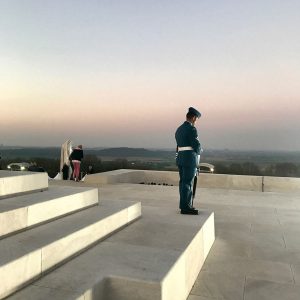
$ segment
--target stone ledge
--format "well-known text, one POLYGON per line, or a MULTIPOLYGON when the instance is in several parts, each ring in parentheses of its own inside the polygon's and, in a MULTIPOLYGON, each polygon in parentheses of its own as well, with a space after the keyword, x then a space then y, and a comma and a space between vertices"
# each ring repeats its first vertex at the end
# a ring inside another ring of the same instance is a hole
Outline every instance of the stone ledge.
POLYGON ((0 238, 5 235, 10 234, 16 231, 23 230, 34 225, 45 222, 58 217, 75 212, 76 211, 98 204, 98 189, 94 188, 51 187, 49 190, 43 192, 20 196, 2 200, 0 202, 0 238))
POLYGON ((44 190, 48 188, 48 174, 45 172, 39 173, 15 171, 6 171, 0 170, 0 202, 2 198, 29 192, 40 190, 44 190))

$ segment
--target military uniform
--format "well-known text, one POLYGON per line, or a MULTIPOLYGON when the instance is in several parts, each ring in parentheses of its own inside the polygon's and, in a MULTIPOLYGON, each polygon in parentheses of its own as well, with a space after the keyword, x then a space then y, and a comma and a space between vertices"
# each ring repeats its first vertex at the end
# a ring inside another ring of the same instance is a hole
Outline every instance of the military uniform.
MULTIPOLYGON (((180 201, 179 208, 183 211, 189 210, 193 209, 192 204, 193 191, 192 189, 193 185, 193 181, 197 171, 198 161, 201 149, 201 145, 198 136, 197 130, 190 122, 186 121, 176 130, 175 137, 177 144, 177 155, 176 162, 179 170, 179 174, 180 178, 179 185, 180 201)), ((197 110, 191 107, 188 112, 192 112, 198 119, 201 115, 197 110)))

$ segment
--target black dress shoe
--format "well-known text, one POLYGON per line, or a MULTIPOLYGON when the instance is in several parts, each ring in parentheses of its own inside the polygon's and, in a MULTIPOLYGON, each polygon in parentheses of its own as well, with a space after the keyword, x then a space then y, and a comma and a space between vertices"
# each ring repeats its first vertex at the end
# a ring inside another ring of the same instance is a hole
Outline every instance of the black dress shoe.
POLYGON ((198 210, 196 209, 181 209, 181 214, 196 215, 198 215, 198 210))
POLYGON ((194 210, 197 208, 193 207, 183 208, 183 209, 179 207, 180 210, 194 210))

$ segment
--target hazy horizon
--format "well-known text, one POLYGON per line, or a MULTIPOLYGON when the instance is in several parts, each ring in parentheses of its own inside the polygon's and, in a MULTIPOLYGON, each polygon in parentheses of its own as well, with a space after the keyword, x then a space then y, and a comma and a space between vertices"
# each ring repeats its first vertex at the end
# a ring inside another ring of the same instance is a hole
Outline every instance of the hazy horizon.
MULTIPOLYGON (((259 149, 241 149, 219 148, 206 148, 208 149, 204 150, 204 154, 208 151, 220 151, 227 152, 225 151, 233 152, 237 151, 238 152, 288 152, 295 152, 300 153, 300 150, 292 150, 276 149, 278 150, 271 149, 267 149, 263 150, 259 149)), ((96 149, 110 149, 121 148, 138 149, 142 149, 154 151, 156 150, 169 151, 175 151, 176 148, 172 147, 139 147, 119 146, 84 146, 82 150, 87 149, 91 150, 96 149)), ((1 149, 12 149, 17 148, 38 148, 42 149, 53 148, 61 148, 61 145, 53 145, 43 146, 33 145, 29 146, 19 145, 0 145, 0 155, 1 153, 1 149)))
POLYGON ((299 131, 300 93, 299 85, 300 71, 300 2, 295 0, 211 1, 155 0, 151 1, 139 0, 74 0, 25 0, 0 1, 0 101, 1 107, 0 130, 0 145, 47 146, 59 146, 67 139, 87 147, 99 147, 172 148, 176 146, 174 136, 175 130, 184 120, 188 107, 194 106, 203 114, 196 125, 203 148, 210 149, 300 151, 299 131))

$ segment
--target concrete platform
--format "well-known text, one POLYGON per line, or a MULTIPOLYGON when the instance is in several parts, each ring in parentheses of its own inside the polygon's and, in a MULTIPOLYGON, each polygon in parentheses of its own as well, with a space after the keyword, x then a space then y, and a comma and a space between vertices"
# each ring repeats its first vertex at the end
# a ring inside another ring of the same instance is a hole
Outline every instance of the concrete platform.
POLYGON ((4 239, 0 240, 0 276, 1 280, 0 291, 0 297, 1 299, 41 276, 45 272, 64 262, 97 242, 113 232, 140 217, 141 213, 141 208, 140 203, 136 202, 121 201, 102 201, 99 206, 95 206, 90 208, 40 226, 4 239))
POLYGON ((98 190, 95 188, 84 188, 80 187, 76 188, 72 187, 51 187, 50 189, 39 193, 30 194, 4 199, 0 201, 0 238, 6 235, 58 217, 98 204, 98 190))
MULTIPOLYGON (((293 194, 290 189, 286 194, 281 188, 279 192, 258 192, 254 191, 211 188, 199 188, 193 205, 203 210, 214 211, 216 236, 215 241, 187 299, 194 300, 299 300, 300 288, 300 195, 294 188, 293 194)), ((169 218, 163 218, 161 214, 167 209, 176 208, 178 204, 178 186, 151 186, 135 184, 122 184, 106 185, 98 185, 102 199, 138 199, 142 202, 143 216, 136 225, 146 217, 152 225, 159 221, 169 222, 169 218), (161 211, 160 215, 154 212, 159 207, 161 211)), ((161 244, 174 237, 170 234, 161 240, 161 244)), ((186 218, 187 225, 191 222, 192 218, 186 218)), ((131 243, 138 237, 133 234, 131 243)), ((176 224, 177 220, 175 216, 172 222, 176 224)))
POLYGON ((37 173, 25 171, 24 172, 18 171, 6 171, 0 170, 0 200, 5 197, 8 197, 14 195, 35 191, 44 190, 48 188, 48 174, 45 172, 37 173))

